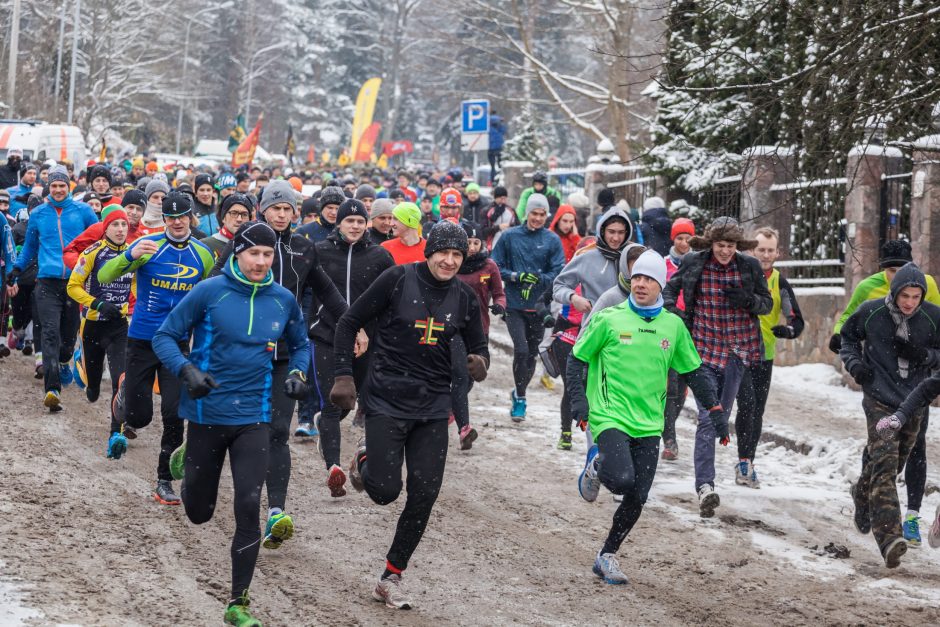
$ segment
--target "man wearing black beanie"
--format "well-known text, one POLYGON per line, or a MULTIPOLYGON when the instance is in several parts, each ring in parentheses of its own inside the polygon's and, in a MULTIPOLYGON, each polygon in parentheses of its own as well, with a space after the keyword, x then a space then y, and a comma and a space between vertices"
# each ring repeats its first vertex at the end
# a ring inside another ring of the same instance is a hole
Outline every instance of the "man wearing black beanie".
POLYGON ((342 410, 353 410, 358 392, 354 380, 354 347, 358 330, 376 322, 382 330, 373 341, 373 359, 368 378, 365 399, 366 445, 358 448, 350 467, 350 479, 355 490, 366 490, 372 500, 382 505, 396 501, 402 489, 402 464, 407 457, 407 497, 387 559, 385 569, 371 596, 391 608, 406 609, 414 605, 402 585, 401 575, 421 539, 442 483, 448 445, 448 421, 451 405, 451 355, 453 339, 461 335, 468 350, 467 368, 474 381, 484 380, 490 360, 475 292, 455 277, 468 250, 466 231, 456 224, 443 220, 430 231, 425 251, 428 261, 396 266, 385 271, 352 305, 339 321, 335 336, 335 381, 329 400, 342 410))

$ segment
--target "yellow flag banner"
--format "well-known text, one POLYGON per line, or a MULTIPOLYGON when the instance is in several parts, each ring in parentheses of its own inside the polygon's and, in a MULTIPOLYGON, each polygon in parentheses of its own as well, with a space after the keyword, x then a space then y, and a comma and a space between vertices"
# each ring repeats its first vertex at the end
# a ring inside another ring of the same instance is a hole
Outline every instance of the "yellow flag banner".
POLYGON ((381 78, 370 78, 362 86, 357 97, 353 122, 349 154, 353 156, 357 154, 358 146, 360 139, 365 131, 372 123, 377 98, 381 84, 381 78))
POLYGON ((263 118, 263 114, 258 117, 256 125, 252 130, 238 146, 233 153, 232 160, 232 166, 236 168, 242 165, 251 165, 259 142, 260 132, 263 118))

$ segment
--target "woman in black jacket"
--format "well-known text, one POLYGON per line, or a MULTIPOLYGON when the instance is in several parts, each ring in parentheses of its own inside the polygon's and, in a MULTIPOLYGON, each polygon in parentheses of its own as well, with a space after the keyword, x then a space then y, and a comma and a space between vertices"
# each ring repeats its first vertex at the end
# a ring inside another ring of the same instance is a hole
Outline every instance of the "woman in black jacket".
MULTIPOLYGON (((336 219, 336 227, 326 239, 316 244, 317 253, 322 267, 350 305, 385 271, 395 265, 391 254, 381 246, 376 244, 366 235, 369 216, 364 204, 358 200, 348 199, 339 208, 336 219)), ((310 321, 309 336, 312 341, 316 379, 321 395, 321 410, 315 427, 319 432, 319 449, 323 457, 329 474, 327 484, 333 497, 345 496, 346 475, 340 464, 341 435, 340 422, 348 412, 342 410, 329 401, 328 394, 333 385, 334 375, 334 333, 339 317, 328 311, 321 311, 320 315, 310 321)), ((364 394, 363 384, 369 367, 368 338, 374 336, 376 324, 373 322, 359 332, 356 355, 353 362, 354 378, 358 389, 364 394)), ((313 310, 319 307, 319 299, 315 296, 313 310)))

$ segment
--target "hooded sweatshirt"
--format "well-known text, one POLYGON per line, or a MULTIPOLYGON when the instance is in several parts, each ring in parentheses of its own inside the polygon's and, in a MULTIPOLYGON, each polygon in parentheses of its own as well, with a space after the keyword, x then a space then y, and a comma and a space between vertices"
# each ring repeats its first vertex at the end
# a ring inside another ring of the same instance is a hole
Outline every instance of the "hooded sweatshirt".
POLYGON ((940 350, 932 347, 940 346, 940 307, 924 301, 910 316, 903 316, 893 304, 899 293, 906 287, 917 286, 926 294, 927 284, 924 274, 914 263, 908 263, 899 270, 892 281, 890 293, 883 299, 865 301, 842 326, 842 342, 840 357, 850 374, 861 365, 871 368, 874 375, 873 381, 862 386, 864 394, 893 409, 898 407, 920 382, 928 378, 932 370, 940 366, 940 350), (897 339, 904 339, 918 346, 927 347, 928 358, 923 364, 912 364, 898 355, 897 339))
MULTIPOLYGON (((612 218, 619 217, 626 221, 629 237, 629 218, 620 208, 612 207, 598 219, 598 238, 597 245, 586 249, 571 260, 554 281, 553 288, 553 299, 562 304, 569 304, 577 286, 581 286, 581 295, 593 304, 606 291, 617 284, 619 256, 622 249, 615 251, 608 247, 602 237, 604 224, 612 218)), ((626 238, 623 245, 629 244, 626 238)))
POLYGON ((639 227, 645 245, 665 257, 669 254, 671 243, 670 237, 672 224, 666 208, 655 207, 644 210, 639 227))
POLYGON ((584 329, 590 321, 592 315, 609 307, 621 304, 626 301, 630 294, 630 274, 627 260, 628 252, 631 248, 640 246, 642 245, 630 242, 626 245, 621 252, 620 258, 618 264, 618 270, 617 281, 615 285, 604 292, 593 304, 592 310, 586 313, 582 321, 581 328, 584 329))
POLYGON ((566 261, 566 263, 570 262, 574 256, 579 243, 582 238, 574 227, 570 233, 564 235, 559 232, 556 227, 561 217, 568 214, 574 216, 577 223, 577 215, 573 207, 566 205, 561 205, 552 220, 549 228, 558 235, 562 243, 566 261))

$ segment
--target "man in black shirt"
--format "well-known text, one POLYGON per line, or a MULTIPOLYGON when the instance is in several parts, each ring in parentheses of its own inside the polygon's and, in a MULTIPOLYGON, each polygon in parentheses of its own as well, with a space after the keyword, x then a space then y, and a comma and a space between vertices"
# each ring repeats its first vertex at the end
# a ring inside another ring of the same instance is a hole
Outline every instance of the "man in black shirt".
POLYGON ((335 382, 330 395, 331 402, 341 409, 353 409, 357 397, 352 363, 357 332, 377 319, 379 332, 372 342, 374 354, 367 382, 368 390, 365 400, 366 445, 358 448, 350 468, 350 480, 354 488, 367 491, 372 500, 383 505, 396 501, 402 489, 401 467, 407 457, 407 497, 387 559, 386 568, 372 595, 392 608, 407 609, 413 604, 401 585, 401 574, 421 539, 442 483, 448 444, 448 419, 451 409, 451 343, 459 333, 468 351, 467 366, 470 376, 477 381, 484 380, 490 359, 478 304, 473 290, 455 277, 469 248, 464 228, 445 220, 432 228, 424 251, 428 261, 396 266, 385 271, 346 312, 338 322, 335 335, 335 382))

